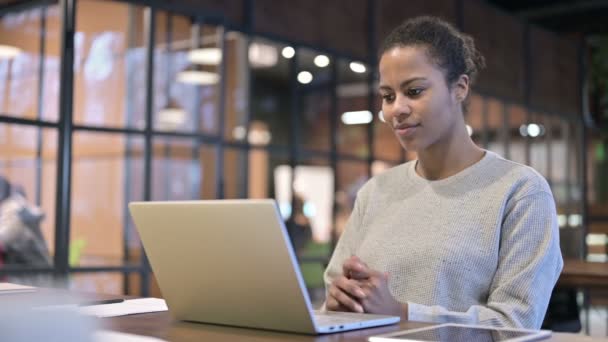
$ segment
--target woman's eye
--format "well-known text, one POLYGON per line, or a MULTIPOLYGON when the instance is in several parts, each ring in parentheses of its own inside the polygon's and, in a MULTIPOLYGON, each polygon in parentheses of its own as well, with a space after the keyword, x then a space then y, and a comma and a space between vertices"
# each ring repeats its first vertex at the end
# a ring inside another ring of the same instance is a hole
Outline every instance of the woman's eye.
POLYGON ((382 99, 387 102, 390 102, 394 100, 394 95, 392 94, 384 94, 386 95, 382 95, 382 99))
POLYGON ((407 92, 408 96, 416 96, 420 95, 423 91, 423 89, 419 88, 412 88, 414 89, 409 89, 407 92))

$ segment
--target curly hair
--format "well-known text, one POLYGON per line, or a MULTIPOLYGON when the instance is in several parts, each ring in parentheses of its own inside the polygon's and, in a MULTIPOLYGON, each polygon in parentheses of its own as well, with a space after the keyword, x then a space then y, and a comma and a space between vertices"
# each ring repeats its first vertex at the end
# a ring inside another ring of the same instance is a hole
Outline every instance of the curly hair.
POLYGON ((443 70, 448 85, 452 84, 463 74, 467 75, 473 84, 479 70, 485 67, 485 59, 476 48, 472 37, 459 31, 449 23, 439 18, 430 16, 421 16, 407 20, 397 27, 386 37, 381 46, 379 56, 396 47, 417 46, 424 46, 433 62, 443 70))

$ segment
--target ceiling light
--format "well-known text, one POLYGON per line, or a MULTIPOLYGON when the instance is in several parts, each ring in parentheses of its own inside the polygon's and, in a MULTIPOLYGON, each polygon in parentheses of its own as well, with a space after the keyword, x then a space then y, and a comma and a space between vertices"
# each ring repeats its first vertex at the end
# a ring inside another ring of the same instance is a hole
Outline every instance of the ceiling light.
POLYGON ((370 111, 349 111, 351 112, 346 112, 342 114, 341 119, 343 123, 347 125, 366 124, 370 123, 374 117, 370 111))
POLYGON ((222 57, 222 52, 220 48, 198 48, 200 49, 195 49, 188 52, 187 58, 189 62, 193 64, 212 65, 217 65, 221 63, 222 57))
POLYGON ((366 67, 362 63, 356 62, 351 62, 350 65, 349 64, 351 70, 356 73, 363 73, 366 71, 366 67))
POLYGON ((284 58, 291 59, 295 54, 295 50, 291 46, 287 46, 282 49, 282 55, 284 58))
POLYGON ((323 55, 317 55, 314 59, 314 63, 316 66, 321 68, 329 66, 330 60, 327 56, 323 55))
POLYGON ((269 144, 272 138, 271 133, 266 130, 251 130, 248 135, 248 142, 253 145, 265 145, 269 144))
POLYGON ((522 137, 524 137, 528 136, 527 124, 522 124, 519 128, 519 132, 522 137))
POLYGON ((0 58, 6 58, 8 59, 13 58, 17 56, 21 53, 22 50, 16 47, 7 45, 0 45, 0 58))
POLYGON ((182 108, 172 99, 171 99, 167 105, 158 112, 156 119, 156 123, 158 128, 166 130, 174 130, 176 129, 185 123, 188 113, 182 108))
POLYGON ((573 214, 568 217, 568 225, 571 227, 576 227, 582 224, 582 215, 578 214, 573 214))
POLYGON ((244 140, 247 134, 246 128, 243 126, 235 126, 232 133, 233 133, 233 138, 236 140, 244 140))
POLYGON ((276 48, 272 45, 256 43, 252 43, 249 47, 248 55, 249 59, 250 65, 255 68, 259 68, 272 67, 276 65, 278 61, 278 53, 276 48))
POLYGON ((559 227, 563 227, 566 226, 567 222, 567 215, 561 214, 559 215, 558 216, 558 223, 559 227))
POLYGON ((206 71, 190 70, 185 70, 178 73, 177 77, 177 81, 182 83, 198 85, 205 85, 216 84, 219 80, 219 75, 216 73, 206 71))
POLYGON ((297 75, 297 79, 300 83, 304 84, 307 84, 311 82, 313 80, 313 76, 310 72, 306 71, 302 71, 297 75))
POLYGON ((527 126, 527 132, 530 137, 534 138, 539 136, 541 132, 540 126, 536 124, 532 123, 527 126))

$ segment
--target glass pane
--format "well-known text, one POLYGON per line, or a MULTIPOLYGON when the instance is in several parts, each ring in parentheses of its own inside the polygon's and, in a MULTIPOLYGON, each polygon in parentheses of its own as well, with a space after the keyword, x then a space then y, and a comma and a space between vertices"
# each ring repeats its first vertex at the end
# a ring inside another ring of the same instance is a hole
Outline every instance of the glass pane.
POLYGON ((156 46, 155 50, 154 119, 154 126, 156 130, 190 132, 199 131, 209 134, 217 134, 219 126, 219 102, 221 94, 220 89, 221 82, 220 77, 221 64, 223 59, 222 50, 222 29, 214 26, 193 24, 188 18, 160 11, 157 16, 156 46))
POLYGON ((526 164, 526 148, 527 126, 527 114, 524 107, 516 105, 509 105, 507 109, 509 128, 509 152, 507 158, 511 160, 522 164, 526 164))
MULTIPOLYGON (((254 38, 250 46, 248 55, 250 72, 250 95, 252 126, 256 122, 270 130, 270 145, 288 146, 291 129, 292 92, 289 73, 291 60, 296 51, 290 47, 281 45, 259 38, 254 38), (292 50, 293 54, 288 53, 292 50)), ((244 140, 246 131, 237 127, 233 135, 240 139, 235 140, 244 140)))
POLYGON ((199 161, 200 151, 193 140, 188 138, 156 137, 153 141, 152 184, 152 196, 153 200, 191 200, 200 198, 201 178, 201 173, 199 161))
MULTIPOLYGON (((132 201, 140 201, 144 200, 144 185, 145 169, 144 138, 137 136, 127 135, 125 139, 124 181, 127 193, 126 204, 132 201)), ((123 257, 124 262, 128 264, 139 264, 141 261, 141 242, 136 228, 131 215, 127 211, 125 226, 123 233, 126 244, 123 257)), ((124 210, 128 210, 125 205, 124 210)))
MULTIPOLYGON (((142 296, 141 289, 141 277, 139 273, 129 273, 126 277, 125 275, 126 280, 125 282, 126 294, 137 296, 142 296)), ((158 285, 155 275, 151 272, 149 279, 149 284, 148 289, 149 291, 148 296, 156 298, 163 298, 158 285)))
MULTIPOLYGON (((55 201, 57 151, 56 147, 57 137, 55 130, 20 125, 0 124, 0 241, 2 245, 3 260, 5 264, 29 266, 52 266, 52 258, 54 249, 55 227, 54 221, 55 201), (32 222, 23 222, 18 215, 20 208, 25 208, 32 216, 32 222), (42 237, 30 238, 21 222, 34 231, 40 231, 42 237)), ((43 286, 48 286, 50 279, 45 276, 21 276, 9 277, 11 280, 43 286)))
POLYGON ((102 273, 79 273, 71 274, 69 278, 69 289, 73 291, 95 293, 112 294, 121 295, 125 293, 123 289, 123 274, 116 272, 104 272, 102 273))
MULTIPOLYGON (((224 190, 224 196, 227 198, 242 198, 246 197, 246 190, 245 186, 248 158, 247 150, 243 149, 229 148, 224 149, 224 168, 223 172, 225 189, 224 190)), ((256 184, 261 187, 266 188, 262 182, 262 184, 256 184)))
POLYGON ((58 58, 59 36, 57 22, 57 5, 45 7, 38 7, 3 15, 0 19, 0 44, 3 52, 0 56, 0 112, 5 115, 34 119, 39 118, 50 120, 57 120, 58 58), (44 55, 41 52, 41 37, 46 37, 44 55), (46 23, 43 28, 42 15, 46 17, 46 23), (45 95, 40 103, 39 98, 42 91, 45 95), (41 33, 46 29, 46 36, 41 33))
MULTIPOLYGON (((123 228, 127 225, 127 213, 126 209, 128 194, 126 185, 127 175, 131 182, 143 182, 143 175, 134 173, 138 168, 128 170, 130 161, 127 157, 127 147, 133 148, 129 153, 139 150, 143 144, 141 138, 135 137, 128 138, 124 135, 103 133, 77 132, 74 135, 72 171, 70 262, 73 266, 97 266, 120 265, 124 264, 123 228), (134 147, 128 146, 127 142, 131 143, 134 147)), ((135 164, 141 165, 141 160, 136 160, 135 164)), ((137 244, 130 242, 130 247, 137 244)))
MULTIPOLYGON (((244 133, 247 123, 247 117, 250 109, 248 91, 249 93, 249 79, 248 58, 254 58, 256 63, 267 61, 268 65, 272 65, 278 61, 278 50, 274 47, 260 46, 252 43, 248 50, 248 40, 246 36, 237 32, 227 32, 224 46, 227 54, 226 63, 226 74, 224 83, 225 91, 225 127, 224 134, 225 140, 238 141, 244 139, 244 133)), ((249 140, 252 144, 260 142, 259 136, 254 133, 249 135, 249 140)), ((268 141, 262 140, 265 144, 270 143, 271 136, 265 136, 264 139, 268 138, 268 141)))
MULTIPOLYGON (((311 158, 311 159, 300 161, 296 166, 293 182, 294 196, 302 201, 303 205, 302 209, 303 213, 310 221, 312 232, 312 238, 315 242, 322 243, 326 243, 330 241, 331 237, 332 215, 332 209, 334 197, 334 184, 333 171, 326 158, 311 158)), ((298 214, 297 210, 292 210, 292 216, 298 214)))
MULTIPOLYGON (((337 189, 335 197, 336 199, 336 210, 334 234, 335 242, 340 237, 344 230, 348 219, 353 209, 356 197, 358 191, 369 178, 368 171, 368 164, 365 162, 345 161, 343 160, 338 162, 337 167, 337 189)), ((375 162, 375 169, 379 174, 381 171, 381 162, 375 162)))
POLYGON ((145 50, 143 34, 143 8, 111 1, 91 0, 83 0, 78 3, 77 10, 75 42, 74 109, 74 123, 82 125, 143 128, 145 124, 144 104, 145 92, 145 50))
POLYGON ((476 144, 480 147, 485 148, 484 143, 484 137, 488 132, 483 130, 487 129, 484 124, 485 106, 486 99, 479 95, 475 93, 471 93, 468 102, 465 106, 466 110, 465 115, 465 120, 466 124, 470 127, 470 131, 471 137, 476 144))
POLYGON ((551 180, 552 191, 556 201, 558 210, 558 214, 565 213, 569 198, 567 191, 567 168, 569 156, 567 150, 569 142, 568 132, 565 128, 561 120, 557 117, 548 117, 545 123, 546 134, 551 137, 551 180))
POLYGON ((488 150, 492 151, 502 156, 505 154, 504 147, 504 143, 507 130, 504 124, 504 104, 499 100, 492 98, 486 98, 487 124, 488 128, 487 132, 488 142, 488 150))
POLYGON ((375 118, 372 124, 374 127, 374 157, 385 160, 400 161, 405 153, 404 149, 400 144, 394 133, 389 125, 380 121, 377 117, 378 111, 375 111, 375 118))
POLYGON ((374 119, 372 123, 374 127, 374 142, 373 146, 375 158, 393 161, 402 161, 405 157, 406 153, 392 129, 390 125, 381 121, 378 116, 382 106, 382 99, 379 93, 378 94, 377 84, 374 84, 373 91, 376 92, 376 99, 373 104, 374 108, 371 113, 374 114, 374 119))
POLYGON ((547 169, 548 156, 548 146, 546 138, 545 115, 540 113, 531 113, 529 122, 527 126, 527 134, 530 141, 530 166, 547 178, 548 167, 547 169))
POLYGON ((298 128, 299 145, 307 149, 322 151, 329 151, 330 147, 330 124, 329 117, 334 114, 330 112, 331 108, 330 84, 331 80, 331 72, 327 66, 323 67, 318 66, 315 61, 321 55, 313 50, 301 48, 297 51, 299 64, 297 70, 297 90, 299 97, 298 128))
MULTIPOLYGON (((337 143, 338 153, 351 155, 363 158, 369 157, 368 131, 368 126, 374 121, 374 116, 369 107, 369 99, 368 72, 358 73, 351 70, 349 66, 350 61, 344 60, 339 60, 338 65, 338 72, 337 87, 336 91, 338 103, 337 118, 337 143)), ((392 143, 385 147, 377 150, 386 151, 382 156, 395 157, 399 158, 399 149, 395 145, 395 141, 391 141, 392 143)), ((383 143, 382 139, 379 136, 376 143, 383 143)), ((384 133, 387 131, 379 131, 384 133)))
POLYGON ((293 193, 293 206, 289 202, 290 213, 286 216, 289 220, 288 231, 296 252, 299 256, 302 273, 306 284, 310 291, 311 298, 316 299, 318 293, 317 289, 323 289, 323 272, 330 255, 331 242, 332 212, 334 197, 334 173, 328 162, 328 158, 313 158, 299 161, 294 170, 287 165, 281 165, 276 168, 274 173, 278 199, 290 198, 293 193), (293 181, 293 191, 289 186, 291 178, 293 181))
POLYGON ((218 185, 216 179, 216 173, 217 155, 215 146, 202 144, 198 153, 199 155, 198 159, 200 176, 200 186, 199 193, 201 199, 213 199, 217 198, 217 189, 218 185))

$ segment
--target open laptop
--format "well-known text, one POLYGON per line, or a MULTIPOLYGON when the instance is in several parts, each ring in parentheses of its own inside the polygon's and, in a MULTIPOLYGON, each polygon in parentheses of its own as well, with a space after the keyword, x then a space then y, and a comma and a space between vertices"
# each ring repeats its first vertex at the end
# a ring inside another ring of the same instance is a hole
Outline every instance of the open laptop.
POLYGON ((211 200, 207 201, 161 202, 131 202, 129 208, 162 293, 173 316, 180 320, 312 334, 328 333, 397 323, 400 317, 366 314, 327 312, 314 312, 287 233, 274 200, 211 200))

